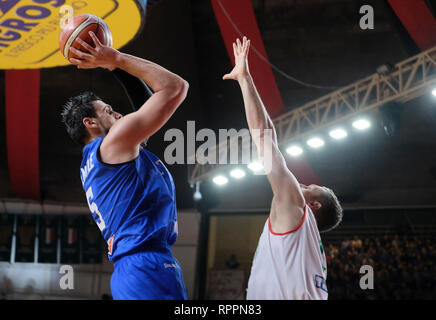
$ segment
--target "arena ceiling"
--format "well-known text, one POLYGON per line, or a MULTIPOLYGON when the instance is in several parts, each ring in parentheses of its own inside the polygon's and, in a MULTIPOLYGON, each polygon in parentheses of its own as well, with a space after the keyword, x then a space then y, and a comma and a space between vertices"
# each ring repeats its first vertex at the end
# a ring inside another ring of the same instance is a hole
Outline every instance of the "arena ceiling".
MULTIPOLYGON (((377 67, 386 63, 394 64, 420 52, 420 48, 391 6, 390 1, 328 0, 252 0, 259 28, 269 60, 283 72, 306 82, 322 86, 341 87, 374 73, 377 67), (375 14, 375 30, 361 30, 358 26, 360 17, 359 8, 365 4, 373 5, 375 14)), ((352 134, 345 143, 330 145, 323 150, 306 153, 304 159, 288 161, 307 161, 320 181, 335 190, 343 204, 350 207, 379 206, 436 206, 436 101, 429 95, 424 95, 402 105, 400 126, 394 136, 386 136, 379 122, 381 116, 377 113, 371 130, 362 135, 352 134)), ((139 37, 121 50, 154 61, 185 78, 190 84, 190 92, 184 103, 165 127, 150 140, 149 149, 161 157, 169 143, 164 141, 164 132, 171 128, 178 128, 186 133, 187 121, 196 120, 196 129, 245 128, 246 124, 241 94, 236 83, 221 81, 222 75, 228 72, 232 66, 210 0, 163 0, 147 12, 145 27, 139 37)), ((67 98, 85 90, 93 90, 123 113, 130 111, 124 93, 112 76, 104 70, 78 70, 71 66, 41 70, 39 157, 41 201, 87 204, 78 174, 82 151, 71 142, 60 122, 60 108, 67 98)), ((265 177, 255 176, 219 189, 209 182, 202 183, 203 205, 209 208, 228 209, 263 209, 269 206, 272 194, 265 177)), ((274 77, 286 110, 290 110, 330 92, 328 89, 316 89, 295 83, 274 71, 274 77)), ((7 199, 16 198, 12 191, 9 174, 6 144, 5 107, 4 99, 0 99, 0 198, 7 199)), ((194 207, 186 165, 173 165, 168 168, 175 176, 179 209, 194 207)), ((0 97, 4 97, 4 71, 0 75, 0 97)))

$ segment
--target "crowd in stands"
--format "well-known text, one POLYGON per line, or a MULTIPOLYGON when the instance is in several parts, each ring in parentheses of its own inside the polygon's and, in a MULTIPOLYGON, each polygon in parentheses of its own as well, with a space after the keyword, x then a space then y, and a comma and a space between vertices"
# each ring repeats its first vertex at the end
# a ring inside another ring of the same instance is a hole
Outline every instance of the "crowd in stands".
POLYGON ((413 236, 385 235, 380 237, 366 238, 353 237, 344 239, 340 245, 326 244, 326 255, 328 268, 327 285, 329 293, 329 300, 349 299, 389 300, 436 299, 436 270, 435 266, 436 246, 431 236, 413 236), (361 283, 367 287, 371 285, 368 270, 359 270, 365 265, 371 266, 373 271, 373 289, 361 290, 361 283))

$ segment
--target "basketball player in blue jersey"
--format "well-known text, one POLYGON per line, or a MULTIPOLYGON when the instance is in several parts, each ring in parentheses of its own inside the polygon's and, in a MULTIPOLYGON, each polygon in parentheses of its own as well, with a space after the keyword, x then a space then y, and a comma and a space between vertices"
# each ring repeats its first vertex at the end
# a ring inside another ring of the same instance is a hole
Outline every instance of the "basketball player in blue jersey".
MULTIPOLYGON (((92 93, 86 93, 70 99, 63 108, 62 116, 67 130, 73 140, 83 146, 83 158, 80 170, 81 179, 91 213, 105 240, 108 244, 108 256, 110 261, 114 262, 114 271, 111 278, 111 291, 114 299, 131 300, 145 300, 188 299, 180 266, 172 254, 171 247, 178 235, 175 190, 173 179, 164 165, 155 155, 141 147, 141 143, 156 132, 166 123, 186 97, 188 89, 187 82, 175 74, 152 62, 120 52, 112 48, 101 44, 97 37, 91 31, 94 47, 80 40, 83 50, 71 49, 78 58, 69 61, 80 69, 104 68, 116 73, 127 92, 139 92, 130 86, 134 81, 129 83, 129 76, 150 87, 154 91, 151 96, 143 95, 141 104, 136 111, 124 116, 116 112, 112 107, 92 93)), ((141 97, 135 96, 129 100, 141 101, 141 97)))

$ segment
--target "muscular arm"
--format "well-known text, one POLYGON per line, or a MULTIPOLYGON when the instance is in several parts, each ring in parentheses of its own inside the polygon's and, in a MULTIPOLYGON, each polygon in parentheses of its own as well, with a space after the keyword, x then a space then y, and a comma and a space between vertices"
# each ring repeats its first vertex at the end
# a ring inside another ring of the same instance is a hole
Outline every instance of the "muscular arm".
MULTIPOLYGON (((121 69, 117 68, 111 72, 118 81, 124 90, 130 103, 133 112, 138 110, 153 94, 152 91, 142 79, 136 77, 121 69)), ((146 140, 141 143, 141 146, 145 148, 148 141, 148 137, 146 140)))
POLYGON ((71 59, 71 62, 81 68, 88 68, 103 67, 111 70, 120 69, 144 81, 153 90, 154 94, 136 111, 127 115, 116 122, 111 128, 101 145, 100 152, 103 161, 109 163, 117 163, 129 161, 138 156, 140 143, 160 129, 169 119, 186 97, 188 88, 187 82, 177 75, 154 63, 128 54, 122 53, 112 48, 102 45, 92 33, 95 48, 81 42, 82 46, 91 53, 84 53, 76 50, 72 51, 82 60, 71 59))
POLYGON ((188 85, 183 79, 154 63, 135 57, 125 54, 120 54, 115 63, 117 67, 143 80, 150 86, 154 93, 137 111, 129 114, 118 121, 113 125, 101 146, 101 154, 103 159, 105 153, 108 161, 122 162, 135 158, 138 154, 138 145, 161 128, 169 119, 185 98, 187 93, 188 85), (118 159, 118 154, 125 154, 127 159, 118 159))
POLYGON ((285 160, 279 149, 277 142, 277 136, 274 126, 258 93, 253 80, 249 72, 248 63, 248 50, 250 43, 245 38, 243 44, 239 43, 239 38, 234 46, 236 61, 235 69, 223 78, 237 80, 240 86, 243 97, 247 121, 253 140, 257 147, 261 158, 271 157, 271 170, 267 172, 267 176, 272 188, 274 195, 271 219, 275 219, 277 222, 276 232, 289 231, 298 225, 304 212, 305 201, 298 182, 295 177, 287 167, 285 160))
POLYGON ((270 151, 272 163, 271 169, 267 176, 270 182, 274 195, 276 199, 293 200, 295 204, 300 206, 302 196, 299 184, 294 176, 287 167, 286 162, 278 146, 276 131, 272 122, 263 104, 252 79, 250 75, 246 75, 238 80, 243 97, 247 121, 252 136, 262 158, 268 157, 270 151), (268 147, 270 144, 272 150, 264 150, 264 147, 268 147), (267 130, 271 130, 269 135, 267 130))
POLYGON ((261 155, 263 156, 263 144, 261 143, 265 138, 264 134, 266 130, 270 130, 272 142, 277 147, 277 136, 275 128, 258 93, 251 75, 249 73, 238 78, 238 82, 240 86, 243 97, 246 116, 250 132, 256 144, 257 148, 261 151, 261 155))

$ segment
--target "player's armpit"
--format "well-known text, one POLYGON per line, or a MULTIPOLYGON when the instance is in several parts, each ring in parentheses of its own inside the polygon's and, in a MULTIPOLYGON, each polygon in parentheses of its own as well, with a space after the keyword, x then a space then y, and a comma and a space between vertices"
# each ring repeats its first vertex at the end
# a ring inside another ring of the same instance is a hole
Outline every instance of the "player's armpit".
POLYGON ((272 188, 274 196, 271 207, 270 220, 272 231, 279 234, 286 233, 296 228, 300 225, 304 215, 305 200, 299 183, 287 166, 286 162, 277 144, 277 138, 275 134, 275 130, 270 131, 260 130, 257 135, 252 131, 252 137, 258 148, 260 157, 262 158, 265 172, 272 188))
POLYGON ((274 197, 271 206, 271 210, 269 218, 269 226, 272 232, 278 234, 287 234, 294 231, 298 230, 304 221, 305 217, 305 207, 295 206, 291 202, 287 201, 280 201, 274 197))

